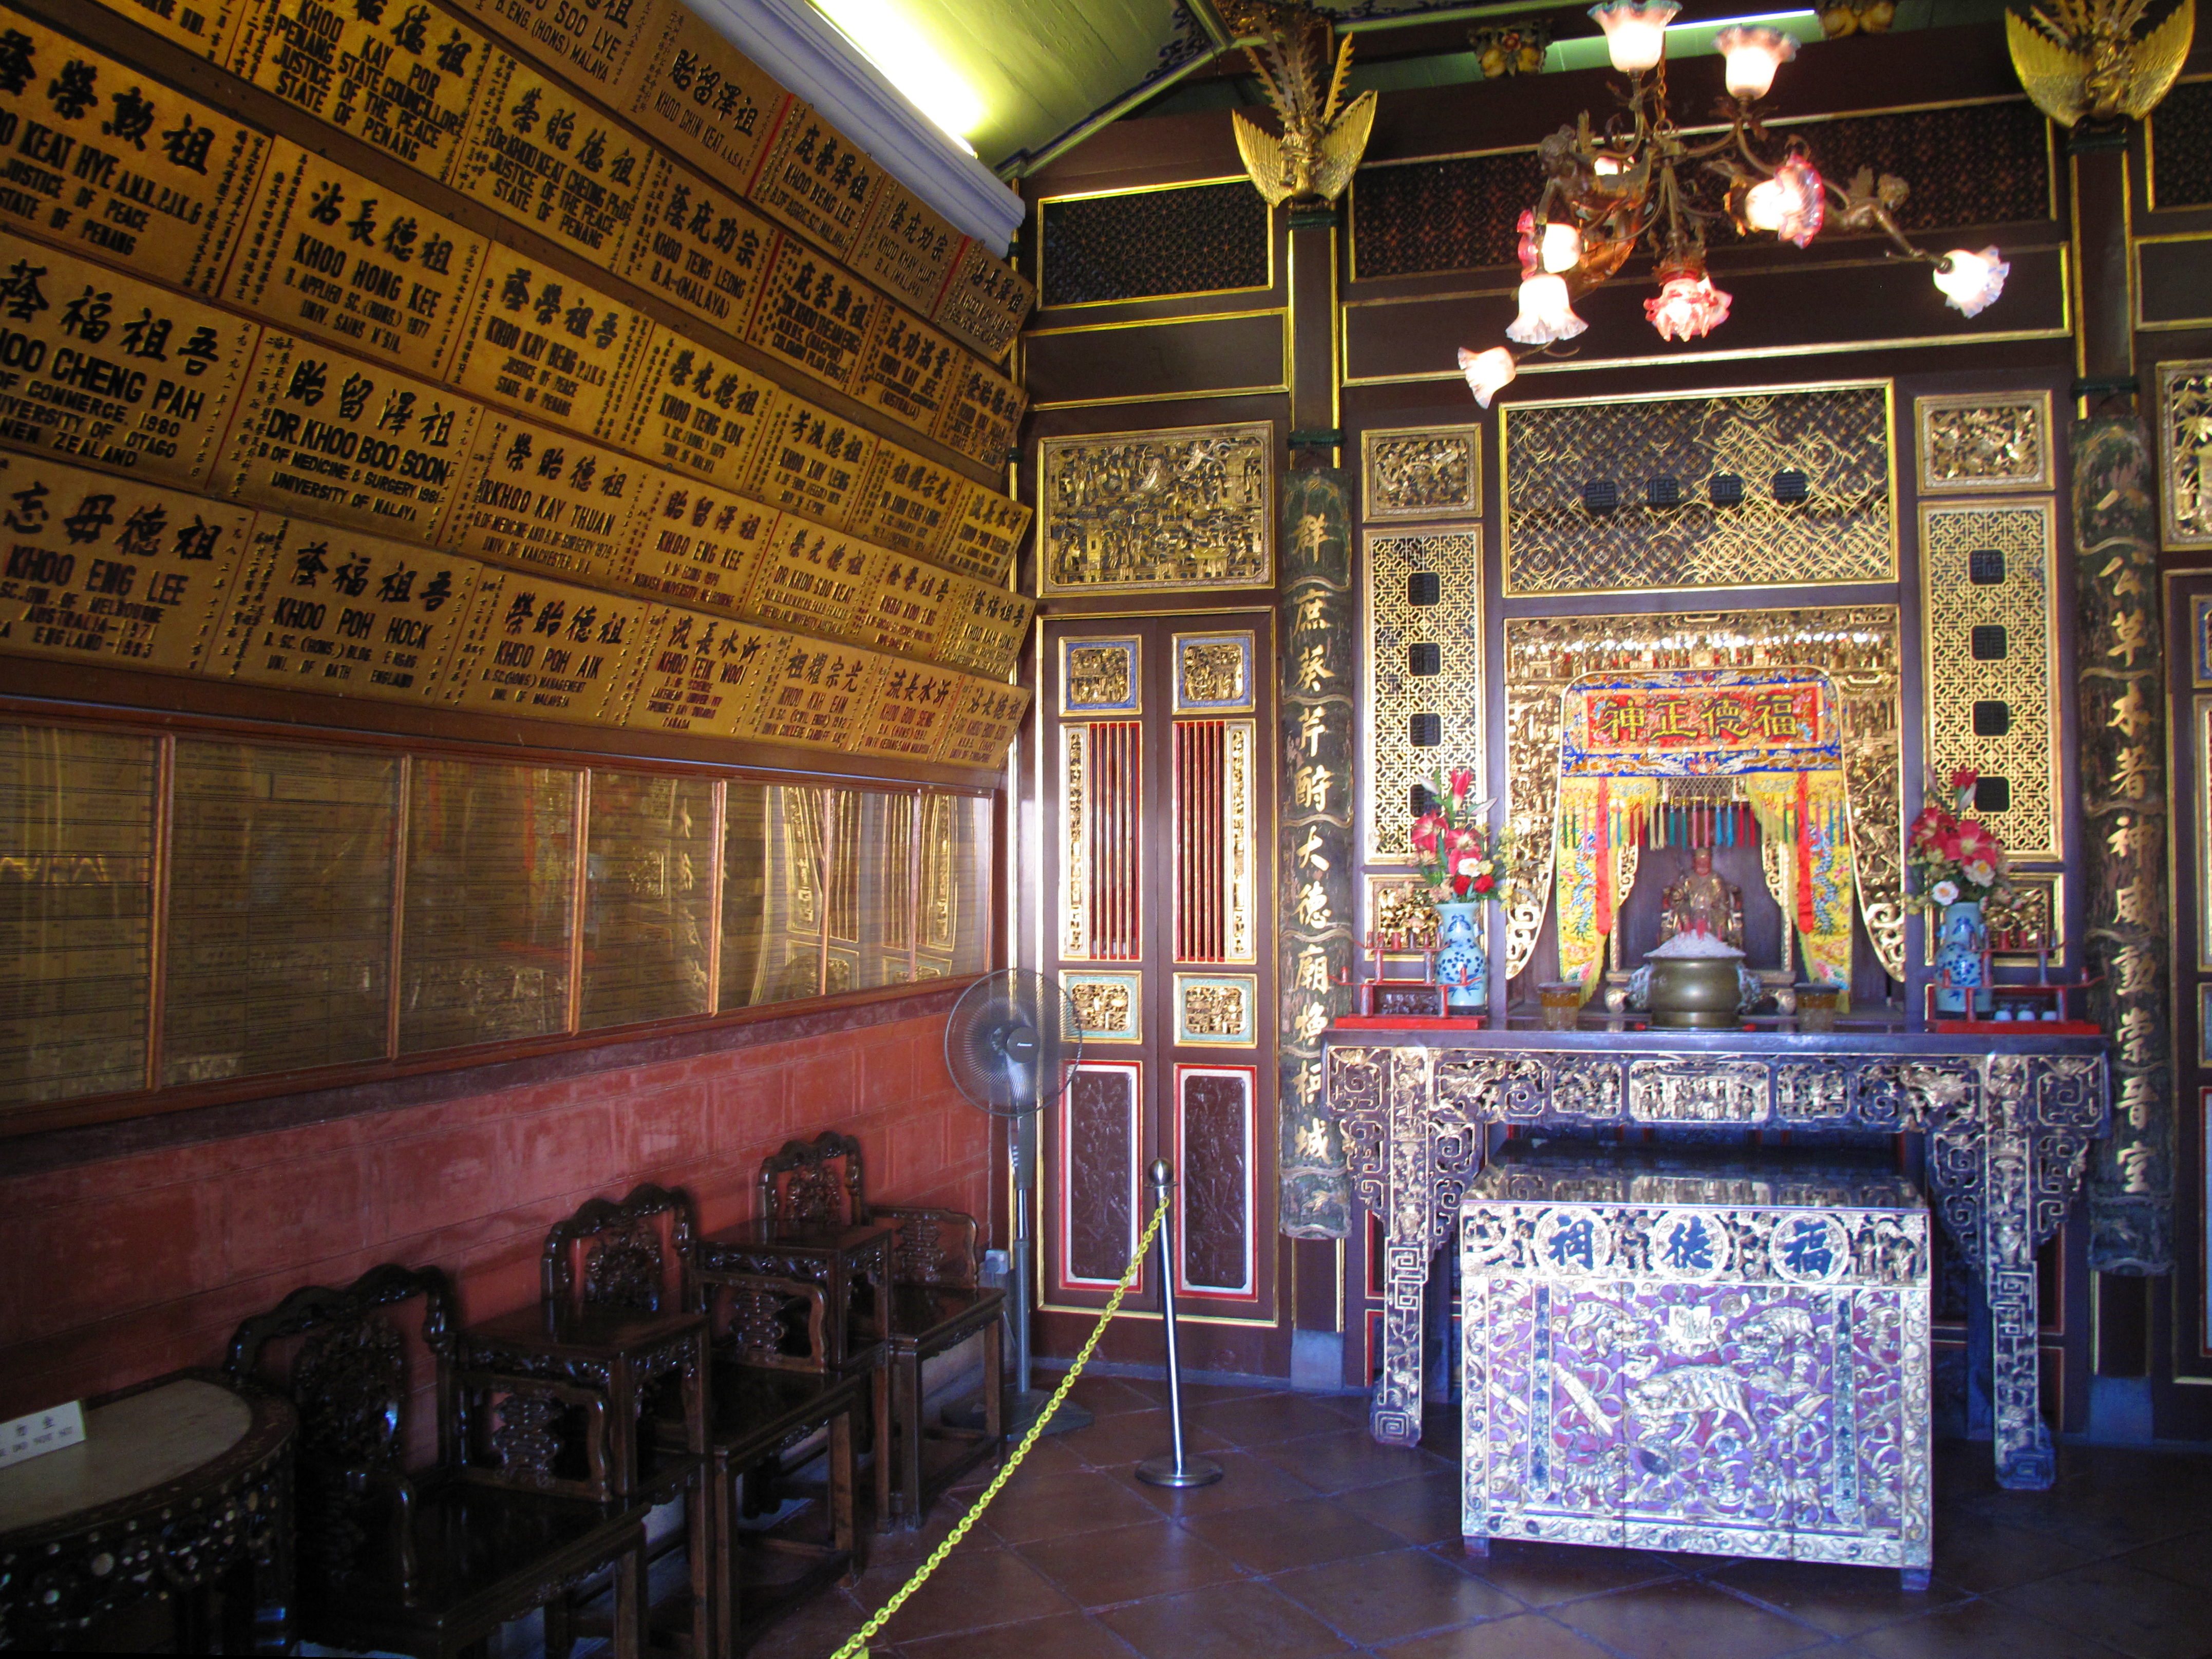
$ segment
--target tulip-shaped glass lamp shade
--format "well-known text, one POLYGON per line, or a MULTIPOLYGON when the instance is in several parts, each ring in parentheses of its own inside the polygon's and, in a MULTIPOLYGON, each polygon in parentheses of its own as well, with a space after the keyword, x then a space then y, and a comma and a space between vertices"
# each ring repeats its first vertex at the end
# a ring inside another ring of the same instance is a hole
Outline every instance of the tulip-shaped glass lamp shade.
POLYGON ((1582 257, 1582 242, 1578 230, 1572 223, 1554 221, 1546 223, 1540 242, 1542 270, 1558 275, 1573 270, 1582 257))
POLYGON ((1801 156, 1786 159, 1773 177, 1751 187, 1744 196, 1742 208, 1744 222, 1754 229, 1771 232, 1802 248, 1820 232, 1825 218, 1825 185, 1818 172, 1801 156))
POLYGON ((1933 279, 1948 304, 1972 319, 1999 298, 2010 268, 1995 246, 1987 247, 1978 252, 1954 249, 1936 263, 1933 279))
POLYGON ((1700 262, 1662 264, 1660 272, 1661 293, 1645 302, 1647 318, 1662 338, 1684 341, 1702 337, 1727 319, 1732 297, 1712 285, 1700 262))
POLYGON ((1655 68, 1664 56, 1664 31, 1680 8, 1671 0, 1653 0, 1652 3, 1638 3, 1638 0, 1608 0, 1607 3, 1593 6, 1589 14, 1604 31, 1611 63, 1616 71, 1625 74, 1644 73, 1655 68))
POLYGON ((1463 347, 1457 352, 1460 366, 1480 407, 1488 409, 1496 392, 1516 378, 1517 366, 1510 351, 1504 347, 1495 347, 1479 354, 1463 347))
POLYGON ((1798 44, 1794 39, 1770 28, 1738 27, 1724 30, 1716 39, 1717 49, 1724 56, 1726 82, 1729 94, 1742 102, 1750 103, 1767 95, 1778 67, 1795 58, 1798 44))
POLYGON ((1520 285, 1518 317, 1506 330, 1507 338, 1522 344, 1541 345, 1579 336, 1588 325, 1572 311, 1570 294, 1563 277, 1552 274, 1539 274, 1527 276, 1520 285))

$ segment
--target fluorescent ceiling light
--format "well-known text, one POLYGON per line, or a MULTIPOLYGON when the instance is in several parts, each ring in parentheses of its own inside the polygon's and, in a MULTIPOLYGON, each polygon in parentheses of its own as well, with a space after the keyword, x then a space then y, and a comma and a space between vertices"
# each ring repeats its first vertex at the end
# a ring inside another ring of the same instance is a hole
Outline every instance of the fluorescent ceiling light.
POLYGON ((813 0, 813 3, 902 94, 971 155, 976 155, 966 135, 982 125, 988 112, 980 95, 917 28, 887 0, 813 0))

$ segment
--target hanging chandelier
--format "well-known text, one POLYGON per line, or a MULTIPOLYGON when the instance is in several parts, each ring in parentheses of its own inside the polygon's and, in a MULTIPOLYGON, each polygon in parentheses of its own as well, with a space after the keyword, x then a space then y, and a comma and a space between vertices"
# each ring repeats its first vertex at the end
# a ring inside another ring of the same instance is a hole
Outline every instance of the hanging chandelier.
POLYGON ((1728 131, 1694 144, 1674 125, 1667 104, 1665 29, 1680 8, 1671 0, 1607 0, 1589 10, 1603 30, 1613 69, 1630 78, 1623 110, 1595 131, 1587 112, 1544 141, 1538 155, 1547 180, 1536 204, 1518 219, 1519 310, 1504 334, 1516 346, 1459 351, 1460 366, 1481 407, 1516 375, 1518 362, 1578 337, 1588 325, 1572 309, 1575 298, 1608 282, 1647 237, 1656 257, 1656 295, 1645 301, 1645 316, 1663 340, 1700 339, 1728 319, 1732 297, 1714 285, 1706 269, 1706 233, 1725 221, 1741 235, 1770 234, 1802 248, 1825 229, 1884 234, 1899 258, 1933 265, 1934 281, 1948 304, 1971 319, 1998 298, 2009 269, 1995 247, 1932 255, 1907 240, 1894 217, 1908 191, 1905 180, 1862 169, 1845 189, 1821 177, 1803 140, 1791 135, 1773 149, 1756 108, 1781 65, 1796 56, 1796 41, 1769 27, 1736 27, 1722 31, 1715 42, 1725 60, 1728 131))

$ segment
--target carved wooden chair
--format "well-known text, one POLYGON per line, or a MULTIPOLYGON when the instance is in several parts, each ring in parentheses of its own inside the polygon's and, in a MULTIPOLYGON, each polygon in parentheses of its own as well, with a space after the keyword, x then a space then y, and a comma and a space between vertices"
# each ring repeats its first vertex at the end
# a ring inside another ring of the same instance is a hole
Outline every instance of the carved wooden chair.
MULTIPOLYGON (((689 1194, 644 1183, 618 1203, 594 1198, 550 1229, 541 1257, 541 1304, 474 1325, 460 1334, 456 1432, 465 1470, 475 1480, 602 1500, 635 1497, 655 1505, 681 1496, 687 1499, 688 1528, 661 1540, 656 1554, 688 1540, 691 1596, 653 1608, 654 1623, 684 1633, 705 1652, 715 1650, 710 1593, 716 1544, 703 1478, 708 1385, 707 1322, 690 1306, 686 1262, 696 1227, 689 1194)), ((548 1644, 567 1638, 568 1605, 548 1609, 548 1644)), ((598 1633, 586 1622, 574 1633, 598 1633)))
POLYGON ((946 1209, 869 1206, 865 1197, 863 1155, 856 1138, 826 1131, 809 1141, 791 1141, 762 1165, 763 1215, 778 1224, 796 1209, 822 1224, 886 1225, 893 1231, 885 1331, 894 1444, 878 1449, 879 1462, 888 1452, 896 1474, 890 1503, 879 1508, 878 1522, 918 1526, 938 1496, 963 1474, 1002 1450, 1001 1323, 1006 1293, 980 1285, 981 1244, 975 1218, 946 1209), (922 1376, 925 1362, 979 1334, 983 1338, 984 1425, 979 1430, 928 1425, 923 1416, 922 1376))
POLYGON ((855 1521, 855 1419, 882 1397, 881 1346, 842 1355, 833 1340, 830 1293, 821 1283, 695 1265, 694 1295, 715 1333, 709 1444, 714 1534, 722 1545, 716 1562, 715 1623, 732 1653, 742 1653, 776 1620, 832 1579, 851 1582, 864 1565, 855 1521), (819 1449, 825 1468, 820 1483, 799 1480, 819 1449), (791 1516, 781 1513, 787 1499, 803 1497, 817 1502, 791 1516))
POLYGON ((507 1621, 611 1579, 614 1609, 611 1633, 617 1659, 640 1659, 645 1642, 647 1502, 633 1496, 605 1502, 486 1486, 462 1476, 453 1411, 454 1298, 443 1273, 387 1264, 372 1269, 345 1288, 304 1287, 236 1328, 225 1367, 232 1379, 276 1388, 296 1407, 297 1634, 319 1645, 440 1656, 466 1652, 507 1621))

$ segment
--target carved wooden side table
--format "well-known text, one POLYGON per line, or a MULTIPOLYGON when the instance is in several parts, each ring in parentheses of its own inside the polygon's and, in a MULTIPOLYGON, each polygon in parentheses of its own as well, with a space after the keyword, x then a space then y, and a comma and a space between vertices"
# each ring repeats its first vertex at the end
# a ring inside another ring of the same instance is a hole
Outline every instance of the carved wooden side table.
POLYGON ((878 1224, 820 1226, 786 1224, 759 1218, 700 1237, 695 1248, 695 1262, 701 1270, 792 1279, 823 1287, 830 1308, 830 1364, 841 1370, 886 1340, 894 1227, 878 1224))
POLYGON ((179 1651, 286 1651, 289 1645, 292 1588, 291 1443, 296 1419, 290 1404, 270 1392, 233 1383, 211 1372, 187 1371, 159 1377, 90 1402, 84 1441, 0 1471, 0 1647, 64 1649, 97 1620, 151 1601, 175 1598, 179 1608, 179 1651), (208 1619, 207 1594, 228 1580, 247 1591, 252 1618, 208 1619))
POLYGON ((1930 1556, 1929 1212, 1911 1181, 1876 1165, 1668 1156, 1654 1149, 1588 1146, 1552 1156, 1500 1158, 1474 1178, 1459 1214, 1463 1331, 1462 1529, 1470 1554, 1486 1554, 1492 1537, 1899 1568, 1910 1591, 1926 1589, 1930 1556))

